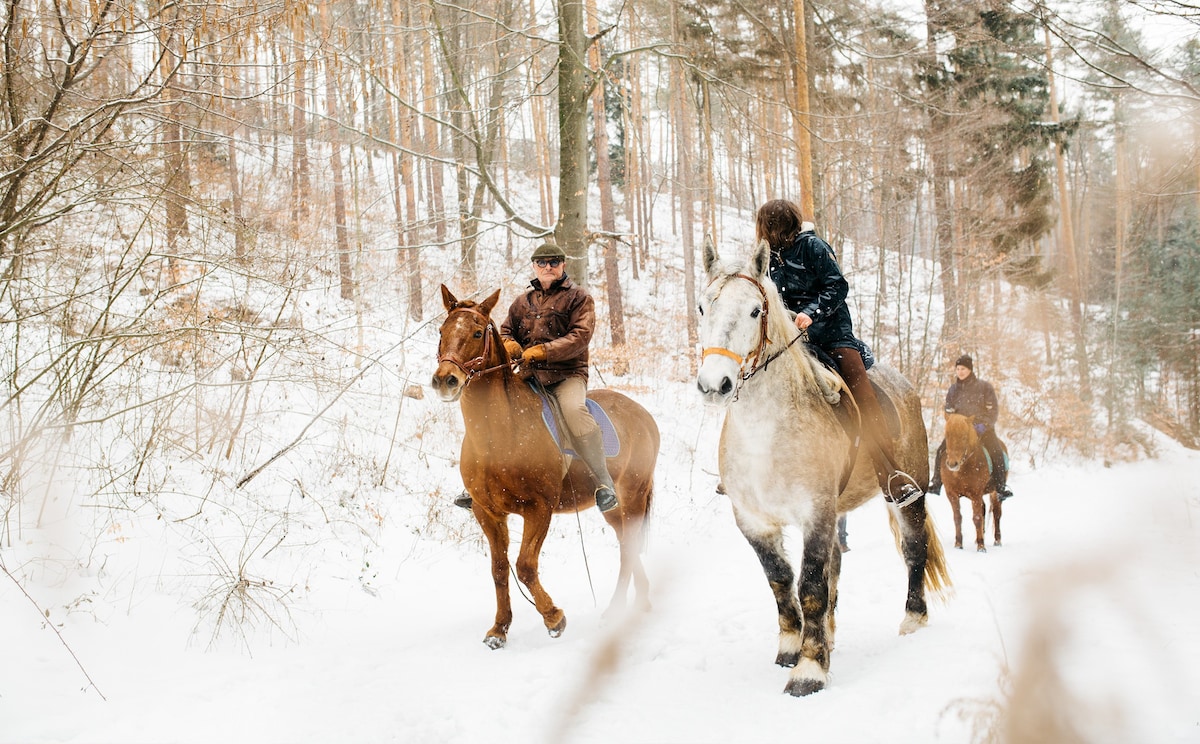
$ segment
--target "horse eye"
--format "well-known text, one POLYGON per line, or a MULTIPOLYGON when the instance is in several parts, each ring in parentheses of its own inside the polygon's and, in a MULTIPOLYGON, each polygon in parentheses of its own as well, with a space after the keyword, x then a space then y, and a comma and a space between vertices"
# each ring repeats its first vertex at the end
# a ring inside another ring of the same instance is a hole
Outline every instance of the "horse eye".
POLYGON ((480 331, 476 331, 474 334, 474 338, 478 339, 482 337, 484 332, 480 331))
POLYGON ((751 313, 751 317, 753 318, 757 318, 760 316, 761 312, 761 308, 756 307, 751 313))

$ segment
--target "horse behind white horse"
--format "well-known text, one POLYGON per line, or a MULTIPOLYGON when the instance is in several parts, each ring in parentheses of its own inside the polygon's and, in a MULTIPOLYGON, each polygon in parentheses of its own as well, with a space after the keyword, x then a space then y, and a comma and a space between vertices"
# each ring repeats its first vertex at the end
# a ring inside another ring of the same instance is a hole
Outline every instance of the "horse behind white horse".
MULTIPOLYGON (((826 687, 833 643, 841 554, 836 534, 837 517, 881 493, 867 452, 860 452, 844 421, 853 431, 857 412, 841 379, 824 368, 796 337, 798 332, 768 275, 769 246, 762 240, 742 260, 724 264, 710 238, 705 240, 702 261, 709 280, 700 300, 700 340, 705 352, 696 383, 707 402, 727 408, 719 446, 719 470, 738 526, 759 559, 775 597, 779 616, 780 638, 776 664, 793 668, 785 691, 799 697, 826 687), (803 552, 799 583, 785 553, 783 528, 790 523, 803 531, 803 552)), ((907 567, 908 592, 900 634, 912 633, 927 622, 926 589, 939 594, 950 586, 946 561, 923 497, 901 509, 889 504, 889 521, 907 567)), ((870 378, 895 406, 895 451, 899 467, 923 484, 929 481, 928 443, 919 399, 909 383, 895 371, 877 362, 869 372, 870 378)))

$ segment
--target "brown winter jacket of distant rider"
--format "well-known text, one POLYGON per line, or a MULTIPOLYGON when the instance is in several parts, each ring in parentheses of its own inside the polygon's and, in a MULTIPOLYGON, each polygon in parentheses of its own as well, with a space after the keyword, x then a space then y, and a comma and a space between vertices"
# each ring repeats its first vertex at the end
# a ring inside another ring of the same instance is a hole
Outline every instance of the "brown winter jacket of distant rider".
POLYGON ((526 349, 536 345, 545 346, 546 360, 539 362, 534 372, 537 379, 543 386, 552 385, 570 376, 588 377, 589 357, 589 344, 595 328, 594 300, 586 290, 575 284, 566 274, 545 290, 536 278, 531 283, 531 288, 513 301, 500 330, 501 338, 514 340, 526 349))

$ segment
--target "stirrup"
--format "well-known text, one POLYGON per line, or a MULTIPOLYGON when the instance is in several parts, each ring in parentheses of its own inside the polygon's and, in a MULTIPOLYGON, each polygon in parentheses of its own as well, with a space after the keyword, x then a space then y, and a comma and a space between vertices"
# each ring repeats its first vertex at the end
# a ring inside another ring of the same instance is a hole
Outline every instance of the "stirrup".
POLYGON ((1002 502, 1010 498, 1012 498, 1014 494, 1013 495, 1012 491, 1006 486, 995 489, 998 497, 999 497, 999 501, 1002 502))
POLYGON ((885 499, 901 508, 908 506, 924 496, 925 494, 912 477, 901 471, 896 471, 889 476, 887 492, 885 494, 885 499), (893 480, 901 480, 900 485, 896 488, 893 484, 893 480))
POLYGON ((453 505, 469 510, 472 510, 472 498, 467 490, 465 490, 453 499, 453 505))
POLYGON ((602 513, 611 511, 617 507, 619 503, 616 495, 612 488, 603 484, 596 489, 595 494, 596 505, 602 513))

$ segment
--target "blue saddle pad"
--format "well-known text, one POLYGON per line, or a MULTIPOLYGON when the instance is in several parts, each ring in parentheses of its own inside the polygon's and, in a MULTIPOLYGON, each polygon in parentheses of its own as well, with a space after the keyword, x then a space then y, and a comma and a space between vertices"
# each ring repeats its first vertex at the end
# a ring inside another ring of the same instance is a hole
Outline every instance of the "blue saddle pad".
MULTIPOLYGON (((994 464, 991 456, 986 447, 982 447, 982 448, 987 464, 989 474, 994 471, 994 464)), ((1003 453, 1004 463, 1007 470, 1010 460, 1007 452, 1003 453)))
MULTIPOLYGON (((620 442, 613 423, 601 406, 595 401, 589 398, 585 400, 589 411, 599 426, 602 436, 604 453, 606 457, 616 457, 620 450, 620 442)), ((557 426, 557 422, 553 414, 546 396, 542 394, 542 418, 550 434, 563 453, 573 456, 577 456, 573 450, 564 446, 557 426)))

